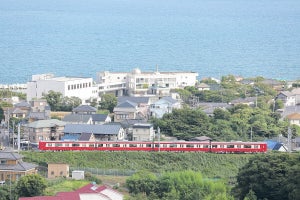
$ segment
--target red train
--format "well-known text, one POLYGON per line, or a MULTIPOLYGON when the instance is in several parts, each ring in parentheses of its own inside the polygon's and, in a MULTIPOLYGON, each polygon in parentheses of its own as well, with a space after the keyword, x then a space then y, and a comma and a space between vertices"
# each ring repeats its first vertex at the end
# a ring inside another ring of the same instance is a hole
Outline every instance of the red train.
POLYGON ((204 152, 227 153, 262 153, 267 151, 267 144, 263 142, 209 142, 187 141, 163 141, 159 142, 157 141, 153 142, 125 141, 120 141, 116 142, 110 141, 84 142, 86 141, 39 141, 39 149, 43 151, 159 151, 182 152, 204 152))

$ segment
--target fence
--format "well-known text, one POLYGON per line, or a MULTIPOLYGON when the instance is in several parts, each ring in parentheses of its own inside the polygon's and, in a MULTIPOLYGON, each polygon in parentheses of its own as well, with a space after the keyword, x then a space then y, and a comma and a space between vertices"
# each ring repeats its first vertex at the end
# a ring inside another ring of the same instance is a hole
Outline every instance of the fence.
POLYGON ((88 172, 94 175, 113 176, 130 176, 132 175, 137 171, 133 170, 129 170, 111 169, 100 169, 96 168, 80 167, 70 167, 70 172, 75 171, 73 170, 78 170, 88 172))

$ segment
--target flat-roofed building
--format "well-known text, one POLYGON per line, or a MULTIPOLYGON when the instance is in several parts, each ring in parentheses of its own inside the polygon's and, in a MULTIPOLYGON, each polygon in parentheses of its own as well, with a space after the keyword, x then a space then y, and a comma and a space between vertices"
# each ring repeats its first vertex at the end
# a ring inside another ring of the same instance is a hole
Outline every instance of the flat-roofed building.
POLYGON ((27 101, 32 101, 30 100, 42 98, 45 95, 50 91, 60 92, 64 97, 77 97, 81 99, 83 104, 87 104, 92 99, 98 98, 98 92, 97 87, 93 83, 93 78, 75 77, 56 77, 52 74, 41 74, 39 75, 33 75, 31 81, 27 82, 27 101))
POLYGON ((137 68, 131 71, 126 73, 116 72, 110 72, 106 71, 97 73, 97 81, 99 93, 113 93, 117 96, 121 96, 125 93, 131 96, 148 95, 158 95, 162 96, 169 95, 171 89, 182 88, 189 86, 195 86, 197 79, 198 73, 194 72, 161 72, 157 70, 153 72, 143 72, 137 68))
POLYGON ((51 179, 59 177, 69 177, 69 165, 64 163, 48 163, 48 178, 51 179))

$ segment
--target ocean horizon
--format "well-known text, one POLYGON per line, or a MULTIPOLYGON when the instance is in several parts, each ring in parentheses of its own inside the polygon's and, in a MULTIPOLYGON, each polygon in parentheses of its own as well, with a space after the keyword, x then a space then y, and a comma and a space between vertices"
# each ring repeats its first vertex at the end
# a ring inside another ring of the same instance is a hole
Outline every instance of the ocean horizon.
POLYGON ((157 67, 161 71, 191 71, 199 73, 199 79, 206 77, 213 77, 217 78, 230 74, 246 77, 253 77, 260 76, 282 80, 293 80, 300 79, 300 0, 204 0, 94 0, 2 0, 0 8, 0 84, 26 83, 35 74, 52 73, 58 76, 78 76, 95 78, 97 72, 105 71, 118 72, 128 72, 138 67, 143 71, 155 71, 157 67))

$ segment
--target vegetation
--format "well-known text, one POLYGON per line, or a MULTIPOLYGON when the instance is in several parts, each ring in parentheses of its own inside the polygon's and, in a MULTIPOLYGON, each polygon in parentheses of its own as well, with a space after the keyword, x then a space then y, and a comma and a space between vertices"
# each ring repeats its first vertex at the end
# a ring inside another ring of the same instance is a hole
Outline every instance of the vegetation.
POLYGON ((212 178, 217 177, 227 179, 236 176, 238 169, 245 165, 250 157, 254 155, 242 154, 220 154, 198 153, 186 153, 158 152, 83 152, 22 152, 27 162, 33 162, 46 167, 48 163, 53 163, 63 161, 69 164, 73 167, 79 167, 107 169, 132 170, 136 171, 141 170, 148 170, 155 173, 160 173, 168 171, 174 171, 189 170, 201 172, 203 176, 212 178))
MULTIPOLYGON (((175 109, 170 113, 165 114, 161 119, 154 118, 151 120, 155 127, 160 127, 161 133, 169 136, 173 136, 179 139, 189 140, 198 136, 208 136, 218 141, 242 140, 247 141, 253 140, 256 141, 277 136, 280 134, 286 136, 288 130, 289 122, 280 120, 280 115, 268 109, 253 108, 246 105, 241 104, 233 107, 228 110, 216 109, 212 117, 207 116, 201 109, 193 109, 186 107, 182 109, 175 109)), ((292 127, 292 132, 294 136, 300 134, 300 128, 294 125, 292 127)))
POLYGON ((112 113, 114 108, 117 104, 117 98, 112 94, 105 94, 101 96, 101 102, 99 104, 100 109, 107 110, 111 113, 112 113))
POLYGON ((20 178, 21 179, 17 182, 16 189, 16 193, 21 197, 30 197, 43 195, 44 191, 46 188, 47 187, 45 179, 39 175, 35 174, 30 174, 32 175, 26 175, 20 178))
POLYGON ((289 200, 294 200, 300 197, 300 154, 270 154, 264 155, 256 156, 250 159, 248 163, 243 167, 240 170, 237 177, 237 184, 233 191, 236 197, 241 200, 249 196, 255 197, 258 199, 265 199, 280 200, 284 199, 289 200))
POLYGON ((228 195, 228 190, 221 180, 214 180, 204 179, 199 172, 188 171, 172 172, 164 173, 160 176, 156 176, 155 174, 143 171, 142 171, 135 174, 125 181, 130 193, 133 194, 133 198, 128 199, 142 199, 139 197, 144 196, 143 200, 144 199, 159 200, 159 199, 168 200, 178 200, 182 199, 186 200, 205 199, 223 200, 234 199, 228 195))
POLYGON ((78 106, 82 103, 80 98, 76 97, 62 97, 62 95, 60 92, 56 92, 51 90, 51 91, 48 92, 48 94, 44 94, 44 96, 47 101, 47 102, 51 108, 51 111, 72 111, 72 109, 78 106))
POLYGON ((66 192, 73 191, 82 187, 90 183, 90 181, 84 180, 71 180, 61 179, 57 179, 55 180, 49 180, 48 182, 48 186, 45 190, 44 195, 51 196, 52 196, 59 192, 66 192))

